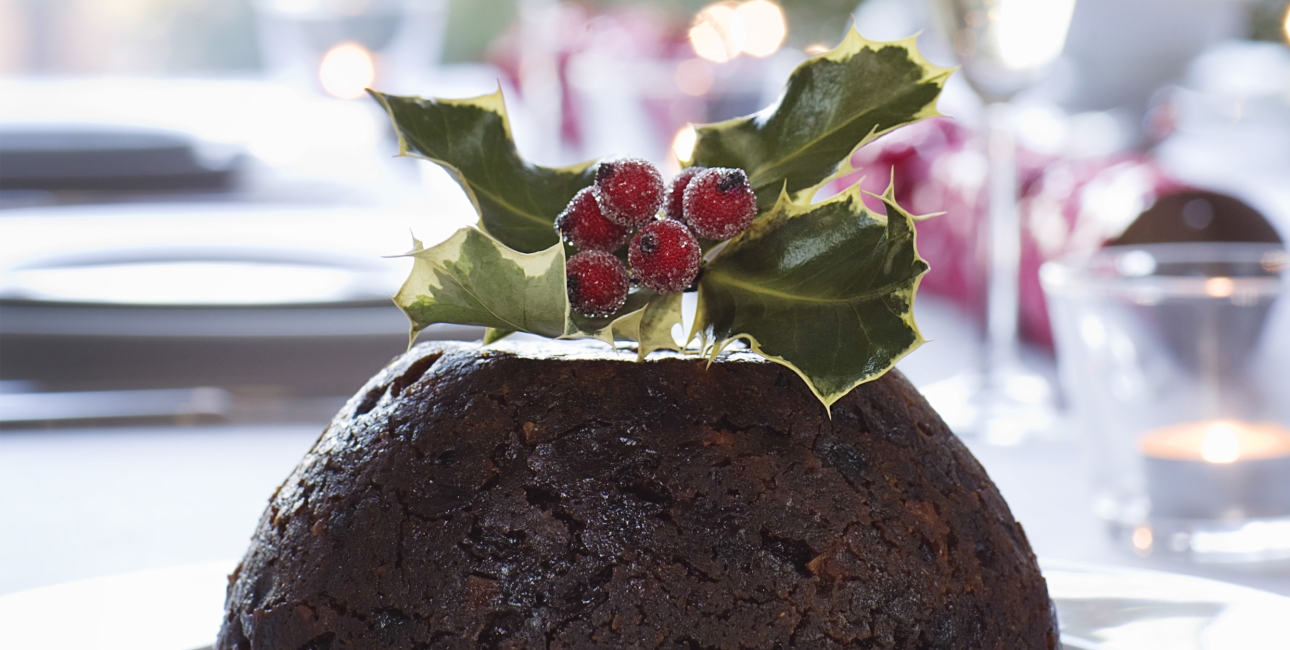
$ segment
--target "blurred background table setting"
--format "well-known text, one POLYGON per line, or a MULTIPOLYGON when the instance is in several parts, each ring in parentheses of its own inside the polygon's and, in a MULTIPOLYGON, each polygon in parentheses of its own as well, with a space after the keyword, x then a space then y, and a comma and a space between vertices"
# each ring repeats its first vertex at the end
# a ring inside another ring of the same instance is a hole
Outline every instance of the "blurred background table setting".
MULTIPOLYGON (((471 97, 502 89, 516 142, 527 159, 553 166, 631 153, 675 174, 695 146, 693 125, 741 116, 773 103, 793 66, 832 47, 851 24, 873 41, 914 38, 930 62, 961 68, 946 85, 937 115, 854 151, 854 173, 822 191, 818 200, 855 182, 878 194, 893 180, 897 201, 913 214, 945 213, 918 223, 919 252, 932 264, 915 309, 928 343, 899 364, 997 482, 1041 558, 1200 576, 1290 596, 1290 263, 1283 241, 1290 236, 1290 4, 1283 0, 602 0, 0 0, 0 492, 0 597, 71 580, 238 558, 269 494, 353 391, 407 345, 407 322, 388 300, 407 274, 411 238, 435 244, 476 218, 471 202, 444 169, 400 156, 395 131, 365 88, 430 97, 471 97)), ((434 326, 420 338, 478 339, 477 328, 434 326)))

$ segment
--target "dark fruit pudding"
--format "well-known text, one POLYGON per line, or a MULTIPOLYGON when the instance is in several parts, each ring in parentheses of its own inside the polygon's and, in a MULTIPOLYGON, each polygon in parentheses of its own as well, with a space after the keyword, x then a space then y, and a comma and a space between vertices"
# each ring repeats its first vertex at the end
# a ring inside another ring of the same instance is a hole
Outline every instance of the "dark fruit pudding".
POLYGON ((835 648, 1056 649, 1056 624, 1044 583, 1024 534, 986 474, 911 385, 894 370, 849 392, 828 410, 790 370, 746 352, 725 353, 714 364, 693 356, 657 353, 644 362, 601 346, 568 343, 530 344, 503 342, 493 347, 444 343, 419 345, 371 380, 345 407, 273 498, 231 583, 217 648, 224 650, 479 648, 835 648))

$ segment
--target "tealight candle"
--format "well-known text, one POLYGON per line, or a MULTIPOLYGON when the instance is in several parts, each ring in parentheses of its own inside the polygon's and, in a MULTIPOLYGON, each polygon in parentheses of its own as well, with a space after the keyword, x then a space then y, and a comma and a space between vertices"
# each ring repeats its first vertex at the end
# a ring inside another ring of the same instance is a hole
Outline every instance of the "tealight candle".
POLYGON ((1150 431, 1140 439, 1139 448, 1144 458, 1146 483, 1153 516, 1206 519, 1277 516, 1290 514, 1290 429, 1273 424, 1255 424, 1232 420, 1216 420, 1208 422, 1188 423, 1150 431))

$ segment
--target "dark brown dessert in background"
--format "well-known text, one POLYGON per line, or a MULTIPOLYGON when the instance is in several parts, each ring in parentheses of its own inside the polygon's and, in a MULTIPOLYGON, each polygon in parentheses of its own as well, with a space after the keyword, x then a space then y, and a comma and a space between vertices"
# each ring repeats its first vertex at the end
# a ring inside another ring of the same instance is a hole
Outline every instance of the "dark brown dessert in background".
POLYGON ((1228 195, 1198 190, 1185 190, 1163 196, 1133 221, 1120 236, 1107 243, 1111 245, 1138 245, 1160 243, 1203 242, 1257 242, 1280 243, 1282 239, 1264 215, 1241 200, 1228 195))
POLYGON ((1058 647, 1055 616, 1027 538, 981 467, 909 383, 896 370, 857 388, 827 411, 792 371, 747 353, 726 354, 710 367, 704 359, 658 354, 639 364, 600 345, 502 343, 486 349, 474 344, 423 344, 389 366, 350 401, 273 498, 243 562, 232 577, 218 648, 283 650, 457 648, 854 648, 1053 649, 1058 647))

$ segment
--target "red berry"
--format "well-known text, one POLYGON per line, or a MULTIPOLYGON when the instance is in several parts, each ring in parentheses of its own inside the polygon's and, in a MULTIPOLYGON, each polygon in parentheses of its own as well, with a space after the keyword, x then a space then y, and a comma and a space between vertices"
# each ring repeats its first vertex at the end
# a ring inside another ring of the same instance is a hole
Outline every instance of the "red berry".
POLYGON ((694 176, 707 168, 697 166, 686 168, 674 177, 669 188, 665 205, 667 218, 683 221, 683 207, 684 191, 694 176))
POLYGON ((556 219, 555 227, 565 241, 580 250, 597 250, 611 252, 618 250, 626 243, 631 234, 631 229, 613 223, 604 217, 595 199, 592 189, 588 187, 581 190, 575 195, 566 208, 556 219))
POLYGON ((656 220, 641 228, 632 240, 629 249, 629 259, 635 279, 642 285, 657 293, 664 294, 684 291, 695 279, 700 268, 701 252, 699 242, 686 226, 675 220, 656 220))
POLYGON ((625 303, 629 287, 628 274, 622 262, 612 254, 601 251, 585 251, 574 255, 566 261, 566 276, 568 297, 572 308, 579 313, 589 317, 600 317, 612 315, 625 303))
POLYGON ((596 198, 605 217, 618 225, 628 227, 643 225, 655 217, 664 200, 665 188, 661 175, 653 165, 640 159, 627 158, 602 163, 598 166, 594 184, 596 198))
POLYGON ((714 240, 726 240, 742 232, 752 221, 756 213, 756 197, 743 170, 726 168, 711 168, 700 173, 691 180, 684 193, 684 209, 685 221, 699 236, 714 240))

